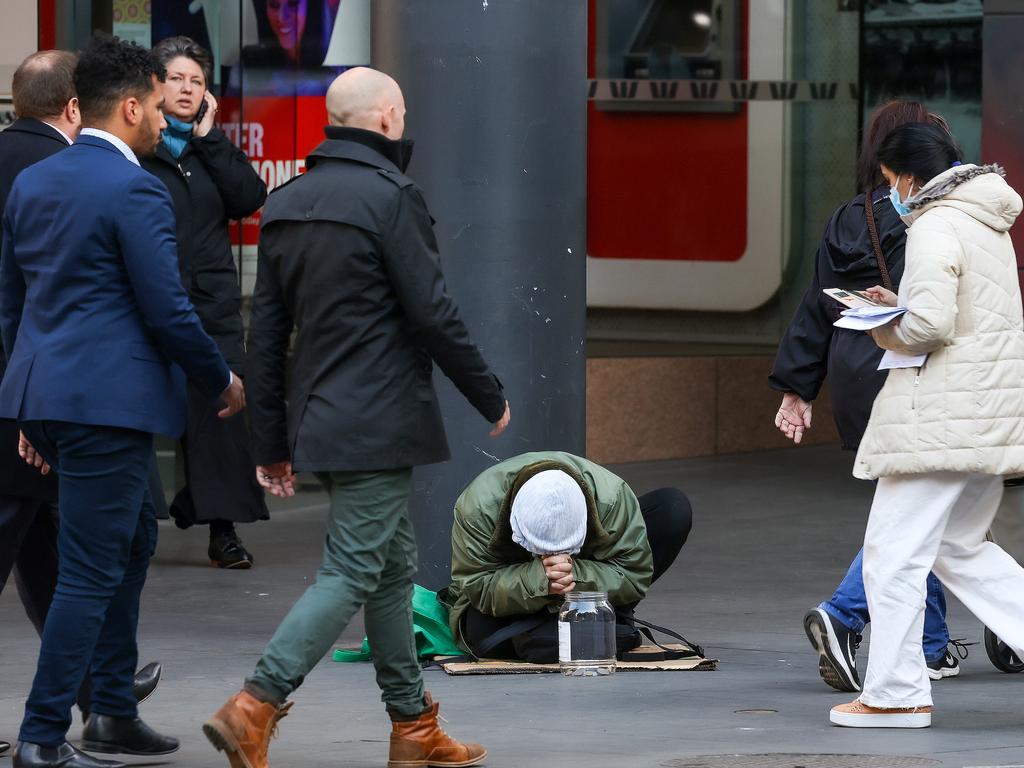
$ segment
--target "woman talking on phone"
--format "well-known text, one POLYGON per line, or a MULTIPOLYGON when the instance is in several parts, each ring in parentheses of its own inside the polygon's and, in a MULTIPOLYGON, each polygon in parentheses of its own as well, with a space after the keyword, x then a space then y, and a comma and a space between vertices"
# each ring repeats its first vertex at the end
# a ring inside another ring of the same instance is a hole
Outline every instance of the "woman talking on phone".
MULTIPOLYGON (((234 374, 244 379, 244 349, 240 286, 229 235, 229 220, 250 216, 263 204, 268 190, 245 156, 215 124, 217 101, 207 89, 211 79, 212 56, 188 37, 171 37, 154 46, 153 55, 165 70, 163 111, 167 126, 154 156, 142 160, 143 167, 164 182, 170 192, 177 221, 177 240, 181 280, 207 333, 215 340, 234 374)), ((269 515, 255 473, 244 413, 223 421, 217 417, 217 404, 189 388, 187 428, 182 440, 186 482, 171 504, 171 515, 181 529, 200 523, 210 525, 209 560, 221 568, 250 568, 254 559, 244 547, 233 525, 267 519, 269 515)))

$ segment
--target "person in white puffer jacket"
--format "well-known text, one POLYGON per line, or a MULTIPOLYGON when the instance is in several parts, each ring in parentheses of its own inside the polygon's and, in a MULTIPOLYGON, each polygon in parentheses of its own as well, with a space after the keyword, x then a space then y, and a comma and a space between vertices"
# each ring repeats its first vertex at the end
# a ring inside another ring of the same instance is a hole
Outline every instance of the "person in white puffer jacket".
POLYGON ((918 366, 892 370, 874 405, 856 460, 854 476, 878 481, 865 536, 864 579, 873 626, 869 663, 860 699, 832 709, 831 722, 848 727, 926 727, 931 724, 932 698, 921 646, 927 575, 930 569, 966 607, 1019 655, 1024 654, 1024 568, 985 536, 1000 504, 1003 476, 1024 473, 1024 321, 1016 258, 1008 231, 1022 210, 1022 199, 1005 181, 1000 166, 961 165, 961 154, 950 134, 927 123, 912 123, 894 130, 879 149, 880 169, 892 187, 893 203, 908 226, 905 270, 898 297, 879 286, 869 291, 882 303, 907 307, 905 315, 871 333, 879 347, 908 355, 928 355, 918 366))

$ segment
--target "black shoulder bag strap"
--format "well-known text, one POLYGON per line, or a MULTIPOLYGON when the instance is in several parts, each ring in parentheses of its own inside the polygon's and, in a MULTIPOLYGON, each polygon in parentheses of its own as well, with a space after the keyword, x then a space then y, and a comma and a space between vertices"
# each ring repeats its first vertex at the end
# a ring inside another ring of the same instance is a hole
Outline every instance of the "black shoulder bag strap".
POLYGON ((877 264, 882 278, 883 286, 890 291, 894 290, 885 257, 881 247, 874 216, 873 209, 873 191, 865 192, 864 206, 867 225, 870 238, 876 257, 877 264))
MULTIPOLYGON (((620 616, 620 621, 624 620, 632 625, 652 643, 664 652, 663 656, 665 660, 699 657, 705 657, 704 649, 700 646, 689 641, 679 633, 664 627, 639 619, 633 616, 627 618, 620 616), (657 641, 654 637, 652 630, 669 636, 678 640, 691 650, 681 650, 666 647, 657 641)), ((653 660, 649 654, 636 654, 628 652, 623 655, 622 661, 639 660, 653 660)))

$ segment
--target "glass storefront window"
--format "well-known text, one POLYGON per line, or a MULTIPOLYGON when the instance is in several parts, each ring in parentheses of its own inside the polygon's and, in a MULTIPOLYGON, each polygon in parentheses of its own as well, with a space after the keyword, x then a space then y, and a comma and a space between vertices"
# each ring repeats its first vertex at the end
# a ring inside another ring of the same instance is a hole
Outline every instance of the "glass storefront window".
POLYGON ((967 161, 976 161, 981 159, 982 74, 982 34, 983 12, 982 0, 924 0, 910 4, 893 0, 869 0, 864 8, 862 68, 865 117, 877 106, 888 99, 902 97, 917 99, 946 119, 963 150, 967 161))

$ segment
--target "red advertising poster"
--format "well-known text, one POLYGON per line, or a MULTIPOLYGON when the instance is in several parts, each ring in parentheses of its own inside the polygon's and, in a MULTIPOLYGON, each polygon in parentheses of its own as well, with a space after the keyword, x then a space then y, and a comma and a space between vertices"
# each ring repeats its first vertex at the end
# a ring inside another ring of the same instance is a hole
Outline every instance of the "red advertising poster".
MULTIPOLYGON (((305 171, 305 157, 324 139, 323 129, 327 121, 323 96, 307 96, 287 97, 261 96, 244 99, 244 106, 238 98, 222 99, 220 113, 223 117, 222 129, 233 143, 242 148, 270 191, 305 171)), ((258 241, 259 217, 258 213, 242 222, 241 245, 254 247, 258 241)))

